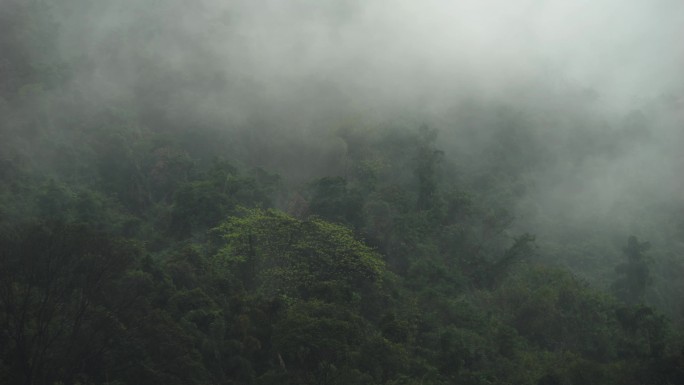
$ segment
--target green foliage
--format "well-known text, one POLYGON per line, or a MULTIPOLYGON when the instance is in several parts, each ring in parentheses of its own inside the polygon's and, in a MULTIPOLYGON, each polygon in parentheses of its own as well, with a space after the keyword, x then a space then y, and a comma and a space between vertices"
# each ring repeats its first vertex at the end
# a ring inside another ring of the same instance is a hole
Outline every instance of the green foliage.
POLYGON ((421 142, 416 159, 416 164, 415 173, 418 180, 418 197, 416 205, 419 210, 424 210, 432 208, 435 204, 438 192, 438 185, 437 166, 444 154, 442 151, 435 149, 433 143, 437 136, 436 130, 431 130, 426 126, 422 126, 420 130, 420 136, 421 142))
MULTIPOLYGON (((348 179, 328 176, 314 180, 302 198, 310 216, 298 219, 270 207, 277 196, 287 195, 278 177, 259 169, 247 173, 226 162, 200 163, 178 145, 130 125, 120 125, 114 143, 103 143, 90 167, 97 178, 72 179, 82 171, 72 170, 49 178, 17 165, 1 176, 10 182, 0 188, 3 243, 3 302, 0 314, 5 332, 1 336, 0 374, 6 383, 45 382, 188 384, 220 383, 269 384, 433 384, 464 383, 468 384, 637 383, 637 378, 657 378, 662 385, 682 377, 675 334, 664 316, 647 306, 623 306, 566 271, 540 266, 535 236, 512 234, 512 217, 508 209, 444 179, 445 157, 434 148, 434 131, 377 134, 381 155, 351 151, 357 172, 348 179), (19 226, 16 219, 56 217, 66 224, 19 226), (147 252, 130 242, 134 239, 145 241, 147 252)), ((646 245, 630 238, 617 287, 638 289, 624 292, 643 299, 646 245)))
POLYGON ((495 298, 504 318, 514 326, 519 333, 530 341, 545 349, 556 351, 570 350, 587 356, 592 359, 605 360, 614 358, 616 353, 615 341, 617 330, 617 324, 613 314, 615 306, 608 297, 600 295, 576 278, 562 271, 543 268, 525 269, 522 274, 511 277, 497 290, 495 298))
MULTIPOLYGON (((215 76, 148 70, 122 99, 91 96, 60 55, 52 6, 68 14, 91 5, 78 1, 49 5, 42 1, 7 0, 0 13, 0 205, 0 381, 4 384, 451 384, 672 384, 684 382, 681 337, 659 310, 644 304, 679 302, 681 249, 676 206, 668 213, 673 229, 653 240, 659 247, 648 256, 648 244, 630 236, 612 290, 623 304, 565 270, 545 266, 541 261, 565 259, 566 265, 606 283, 615 260, 607 235, 555 215, 538 196, 526 195, 540 172, 555 161, 555 152, 569 151, 546 144, 556 137, 529 114, 513 108, 482 109, 482 120, 443 122, 442 127, 467 122, 458 136, 424 126, 414 129, 395 124, 357 125, 339 130, 327 148, 278 127, 224 127, 211 106, 200 115, 187 114, 173 87, 198 81, 210 90, 215 76), (530 218, 515 219, 523 204, 539 211, 539 236, 525 234, 530 218), (280 198, 296 195, 298 202, 289 215, 273 208, 285 206, 280 198), (252 166, 270 165, 287 172, 280 176, 252 166), (457 153, 443 151, 449 141, 459 141, 457 153)), ((589 125, 564 139, 584 145, 563 167, 579 167, 584 159, 617 153, 640 134, 632 129, 623 140, 589 125)), ((136 28, 130 36, 145 38, 136 28)))
POLYGON ((628 304, 635 304, 643 302, 647 287, 652 283, 648 263, 648 258, 644 253, 650 249, 650 243, 646 242, 639 242, 635 236, 630 236, 626 246, 623 251, 627 261, 619 265, 615 270, 619 275, 613 286, 616 296, 628 304))
POLYGON ((383 263, 371 249, 354 239, 351 231, 341 226, 314 218, 306 221, 301 221, 274 210, 265 211, 259 209, 246 211, 244 217, 233 217, 219 227, 218 231, 225 237, 226 244, 215 258, 237 277, 247 289, 254 289, 268 297, 277 296, 308 299, 313 298, 344 303, 359 302, 360 290, 379 285, 384 267, 383 263))
POLYGON ((133 261, 137 251, 130 242, 114 239, 81 226, 57 223, 23 225, 13 233, 0 233, 0 282, 0 322, 3 332, 2 356, 4 365, 9 366, 11 375, 3 380, 12 383, 51 383, 58 380, 72 381, 79 372, 82 363, 96 361, 99 353, 111 345, 111 337, 121 329, 120 319, 128 306, 128 300, 120 295, 133 294, 127 290, 121 291, 117 283, 126 278, 126 271, 133 261))
POLYGON ((639 305, 632 307, 621 307, 616 310, 616 317, 625 334, 620 342, 619 350, 619 354, 626 358, 638 358, 653 357, 658 358, 662 357, 665 352, 668 339, 671 338, 668 322, 664 316, 658 313, 653 309, 643 305, 639 305))
POLYGON ((350 191, 347 187, 347 181, 342 178, 334 178, 324 177, 317 181, 312 186, 312 195, 308 207, 311 214, 319 216, 326 220, 343 224, 359 229, 362 222, 362 197, 358 191, 350 191))
POLYGON ((174 196, 171 216, 170 231, 178 237, 186 237, 192 234, 202 233, 208 229, 215 226, 228 216, 235 213, 238 206, 267 206, 271 200, 272 190, 278 182, 278 178, 257 169, 257 178, 246 176, 240 176, 236 169, 226 162, 216 161, 206 173, 179 187, 174 196))

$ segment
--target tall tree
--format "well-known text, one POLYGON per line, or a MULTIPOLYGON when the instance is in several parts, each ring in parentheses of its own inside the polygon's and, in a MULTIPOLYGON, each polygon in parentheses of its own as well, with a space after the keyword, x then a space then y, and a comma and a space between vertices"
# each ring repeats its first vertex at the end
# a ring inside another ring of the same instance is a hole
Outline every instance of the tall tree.
POLYGON ((645 252, 649 250, 651 246, 649 242, 641 242, 633 235, 628 238, 627 246, 623 249, 623 253, 627 260, 615 268, 619 276, 613 285, 613 290, 618 298, 629 304, 635 304, 643 302, 647 288, 652 282, 650 271, 648 264, 648 258, 645 252))
POLYGON ((0 235, 0 353, 6 366, 10 369, 8 377, 0 379, 4 384, 51 384, 57 381, 73 383, 76 375, 93 368, 99 356, 111 341, 119 327, 118 315, 131 299, 119 294, 117 283, 135 257, 136 249, 129 243, 116 240, 105 235, 96 233, 83 226, 59 224, 33 224, 0 235))

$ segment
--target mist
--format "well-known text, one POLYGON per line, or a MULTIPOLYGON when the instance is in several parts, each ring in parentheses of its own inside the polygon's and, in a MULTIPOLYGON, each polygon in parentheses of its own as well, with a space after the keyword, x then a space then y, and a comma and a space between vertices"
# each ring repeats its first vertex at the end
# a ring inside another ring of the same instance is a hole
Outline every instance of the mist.
POLYGON ((83 110, 107 108, 132 111, 156 130, 194 131, 210 128, 233 136, 232 160, 287 173, 301 183, 315 176, 344 173, 345 144, 339 139, 340 129, 358 126, 368 129, 384 126, 417 127, 423 123, 439 131, 439 147, 458 168, 487 172, 483 161, 497 132, 493 128, 515 115, 516 124, 527 128, 523 151, 545 154, 527 167, 532 176, 525 195, 516 203, 518 223, 534 232, 544 231, 544 216, 563 216, 569 221, 599 221, 635 232, 644 221, 640 210, 648 206, 671 207, 681 203, 684 136, 681 132, 684 52, 679 41, 684 34, 684 6, 678 1, 655 1, 650 3, 537 1, 379 1, 195 1, 125 1, 94 3, 71 0, 57 4, 35 3, 51 10, 52 40, 29 48, 36 59, 54 52, 70 69, 61 87, 43 91, 55 106, 70 98, 83 110))
POLYGON ((259 166, 287 174, 296 185, 327 174, 343 175, 346 146, 338 134, 347 128, 416 127, 425 124, 439 131, 439 148, 462 173, 489 173, 485 159, 497 150, 491 144, 509 124, 511 139, 524 127, 519 151, 539 155, 524 168, 528 174, 526 192, 514 204, 517 225, 535 233, 544 233, 548 222, 593 223, 619 228, 619 232, 657 232, 644 223, 643 209, 653 207, 668 211, 681 204, 684 135, 681 131, 684 51, 678 41, 684 34, 684 6, 678 1, 655 1, 650 3, 537 1, 381 1, 197 1, 124 1, 95 3, 78 1, 33 5, 50 9, 51 41, 28 48, 35 58, 55 54, 69 67, 65 82, 56 89, 41 90, 40 103, 49 100, 57 116, 76 107, 95 115, 103 109, 131 111, 154 129, 189 132, 211 129, 232 137, 228 158, 251 166, 259 166))
MULTIPOLYGON (((598 3, 471 1, 456 2, 428 1, 418 5, 406 1, 332 2, 230 2, 201 1, 190 7, 180 2, 121 2, 104 5, 73 4, 61 21, 61 51, 68 57, 91 58, 101 80, 114 80, 125 89, 142 75, 145 63, 153 68, 206 76, 218 76, 230 84, 244 82, 268 104, 315 91, 329 97, 359 98, 359 91, 366 91, 356 105, 384 106, 422 100, 421 107, 449 106, 464 97, 493 98, 511 92, 569 93, 574 89, 592 91, 603 109, 614 108, 621 112, 639 106, 661 95, 681 92, 681 80, 677 71, 683 59, 676 40, 682 31, 681 5, 675 1, 659 1, 644 5, 605 1, 598 3)), ((231 95, 231 87, 224 87, 221 93, 231 95)))
MULTIPOLYGON (((256 137, 267 136, 310 143, 310 149, 341 157, 344 150, 333 138, 340 127, 361 121, 365 126, 426 124, 440 130, 440 146, 449 156, 468 148, 473 153, 464 160, 477 166, 491 124, 490 113, 504 107, 519 112, 523 124, 533 127, 535 145, 553 155, 552 164, 533 165, 541 170, 531 193, 536 204, 578 217, 615 215, 616 205, 630 199, 630 205, 643 206, 681 198, 681 133, 684 54, 678 37, 684 36, 684 6, 678 1, 633 2, 495 1, 373 1, 338 2, 220 1, 181 2, 125 1, 94 4, 71 1, 58 8, 57 50, 73 69, 68 87, 86 100, 101 100, 112 105, 129 104, 191 131, 199 124, 256 137), (583 132, 600 132, 608 143, 583 142, 583 132)), ((264 154, 250 160, 264 166, 301 168, 301 163, 264 154)), ((300 170, 304 179, 313 175, 300 170)))
POLYGON ((684 259, 684 3, 680 0, 627 1, 497 0, 319 0, 111 0, 0 0, 0 347, 0 382, 9 384, 104 383, 394 384, 403 383, 638 384, 643 378, 662 385, 682 382, 684 259))

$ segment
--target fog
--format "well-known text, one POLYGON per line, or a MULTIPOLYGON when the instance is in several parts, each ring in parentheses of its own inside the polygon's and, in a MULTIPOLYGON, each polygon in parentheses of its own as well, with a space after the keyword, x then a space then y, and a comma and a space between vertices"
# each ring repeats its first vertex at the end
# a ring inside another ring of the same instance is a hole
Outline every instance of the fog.
MULTIPOLYGON (((492 156, 490 142, 510 125, 525 128, 519 153, 532 153, 524 194, 513 205, 518 227, 543 235, 551 221, 581 228, 586 225, 611 227, 615 233, 636 232, 656 236, 664 219, 680 209, 683 184, 680 170, 684 167, 682 123, 684 4, 676 0, 641 2, 605 1, 410 1, 406 0, 336 1, 121 1, 97 2, 67 0, 53 4, 46 3, 56 27, 53 44, 45 43, 32 53, 56 52, 70 68, 67 87, 49 91, 57 98, 71 97, 87 110, 89 105, 132 110, 156 129, 193 130, 209 128, 231 133, 235 138, 229 159, 290 174, 298 182, 329 173, 343 174, 341 162, 346 149, 337 132, 350 127, 369 129, 382 126, 417 127, 423 123, 440 131, 438 144, 453 166, 464 172, 488 172, 484 159, 492 156)), ((676 232, 671 222, 666 232, 676 232)))
POLYGON ((451 384, 589 384, 684 383, 684 75, 684 0, 547 0, 0 0, 0 384, 451 384))
MULTIPOLYGON (((199 1, 189 5, 183 2, 124 1, 102 4, 74 4, 61 19, 61 49, 67 56, 92 59, 99 79, 127 88, 141 76, 145 65, 158 69, 219 77, 233 86, 219 90, 222 95, 235 93, 236 83, 247 86, 267 104, 276 104, 311 93, 328 98, 340 98, 358 108, 369 105, 385 107, 418 101, 422 108, 446 108, 464 96, 493 98, 535 90, 548 94, 568 92, 569 88, 590 90, 604 108, 623 110, 637 107, 660 95, 681 92, 682 80, 679 71, 683 58, 678 40, 684 29, 681 2, 657 1, 646 4, 611 1, 592 2, 534 1, 426 1, 422 2, 373 0, 366 2, 199 1)), ((111 83, 108 92, 122 92, 111 83)))

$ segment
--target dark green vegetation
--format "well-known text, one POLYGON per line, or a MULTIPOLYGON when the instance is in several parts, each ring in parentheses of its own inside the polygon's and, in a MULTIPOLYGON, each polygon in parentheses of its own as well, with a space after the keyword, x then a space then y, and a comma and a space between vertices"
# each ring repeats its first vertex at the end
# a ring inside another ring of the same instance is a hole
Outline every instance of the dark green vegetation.
MULTIPOLYGON (((531 203, 526 190, 559 154, 543 146, 532 120, 503 107, 483 108, 474 114, 491 117, 491 139, 466 130, 462 137, 473 145, 447 149, 437 129, 411 124, 346 124, 328 134, 335 157, 317 154, 318 143, 263 128, 257 122, 240 129, 215 127, 188 112, 183 120, 171 118, 172 101, 161 84, 174 91, 184 79, 141 79, 133 99, 115 103, 92 98, 73 88, 76 65, 62 60, 52 44, 58 29, 36 3, 14 0, 0 14, 0 266, 0 383, 9 385, 104 384, 541 384, 684 384, 681 299, 681 223, 674 222, 651 244, 628 233, 599 232, 596 227, 576 228, 561 215, 540 214, 544 235, 532 236, 514 216, 517 206, 531 203)), ((577 141, 594 144, 580 158, 630 147, 632 139, 598 130, 577 133, 577 141)))

